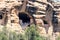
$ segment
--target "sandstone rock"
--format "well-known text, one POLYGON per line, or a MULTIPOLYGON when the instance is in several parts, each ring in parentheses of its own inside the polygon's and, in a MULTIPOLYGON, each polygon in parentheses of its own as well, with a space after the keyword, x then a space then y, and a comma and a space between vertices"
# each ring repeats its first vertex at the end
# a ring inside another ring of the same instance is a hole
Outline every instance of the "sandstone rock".
POLYGON ((53 26, 49 27, 48 31, 48 35, 52 35, 53 31, 53 27, 51 27, 53 26))
POLYGON ((45 36, 46 35, 46 31, 44 27, 42 27, 38 26, 38 31, 40 34, 45 36))
MULTIPOLYGON (((44 27, 45 26, 43 22, 43 19, 42 20, 40 20, 41 18, 46 17, 46 21, 48 21, 48 22, 53 22, 51 20, 52 19, 52 16, 50 15, 48 15, 53 13, 53 9, 54 11, 59 12, 60 11, 60 8, 57 9, 55 8, 55 5, 56 7, 59 7, 60 5, 56 5, 56 3, 52 4, 51 3, 47 2, 47 0, 37 0, 35 2, 32 2, 32 1, 28 1, 28 5, 31 5, 29 7, 36 7, 37 8, 36 14, 32 14, 35 17, 36 22, 39 27, 38 27, 38 30, 40 34, 44 34, 45 35, 46 34, 46 30, 45 27, 44 27), (47 7, 49 5, 49 8, 47 7), (48 8, 47 10, 45 9, 48 8), (37 14, 38 12, 39 14, 37 14), (40 13, 42 13, 42 15, 40 13), (43 13, 45 14, 43 15, 43 13), (47 15, 45 15, 46 13, 47 15), (50 19, 48 20, 48 19, 50 19), (41 26, 41 25, 43 25, 41 26), (44 26, 42 27, 42 26, 44 26), (48 14, 47 13, 48 13, 48 14), (37 14, 37 15, 36 14, 37 14), (51 17, 50 16, 51 16, 51 17)), ((1 6, 0 7, 1 10, 0 11, 2 11, 2 9, 6 8, 6 9, 9 9, 7 10, 8 11, 8 13, 6 12, 7 13, 7 17, 8 17, 6 26, 9 31, 11 30, 11 31, 23 32, 22 28, 21 26, 20 23, 19 23, 20 21, 19 21, 19 18, 18 15, 21 10, 18 10, 20 8, 20 6, 22 6, 22 4, 24 4, 24 3, 22 3, 22 1, 19 2, 17 0, 0 0, 0 4, 1 6), (19 6, 19 8, 15 8, 15 6, 19 6), (11 21, 13 21, 12 23, 11 21), (11 10, 11 9, 13 9, 11 10), (8 10, 9 10, 9 11, 8 10)), ((53 27, 51 26, 51 27, 50 26, 48 31, 48 35, 51 35, 53 31, 53 27)), ((57 16, 58 17, 58 21, 60 21, 60 15, 57 16)), ((31 23, 34 22, 30 19, 31 23)), ((22 9, 24 9, 24 7, 27 5, 25 4, 25 6, 23 7, 22 9)), ((29 13, 29 12, 26 12, 26 10, 25 10, 25 13, 29 13)), ((58 23, 58 27, 60 23, 58 23)), ((2 24, 4 21, 3 22, 1 21, 2 24)), ((50 25, 50 23, 47 24, 50 25)), ((33 11, 34 9, 32 9, 33 11)), ((28 14, 29 15, 29 14, 28 14)), ((52 24, 51 24, 52 25, 52 24)), ((48 28, 48 27, 47 28, 48 28)))

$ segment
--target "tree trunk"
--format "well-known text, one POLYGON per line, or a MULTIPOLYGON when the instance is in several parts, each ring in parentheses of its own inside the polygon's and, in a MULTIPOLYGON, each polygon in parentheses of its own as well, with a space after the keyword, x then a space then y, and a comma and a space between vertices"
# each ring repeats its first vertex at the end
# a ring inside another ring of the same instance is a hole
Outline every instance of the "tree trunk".
POLYGON ((28 0, 24 0, 23 3, 22 7, 20 12, 25 12, 27 3, 28 3, 28 0))

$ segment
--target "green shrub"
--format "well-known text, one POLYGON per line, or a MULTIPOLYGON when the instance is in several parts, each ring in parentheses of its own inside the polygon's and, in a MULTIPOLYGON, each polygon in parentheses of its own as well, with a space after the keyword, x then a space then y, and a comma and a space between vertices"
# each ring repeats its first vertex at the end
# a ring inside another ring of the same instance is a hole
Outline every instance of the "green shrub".
POLYGON ((56 39, 56 40, 60 40, 60 36, 59 35, 56 39))
POLYGON ((3 27, 2 31, 0 31, 0 40, 8 40, 8 37, 6 27, 3 27))
POLYGON ((40 36, 36 29, 37 28, 33 25, 32 25, 26 29, 26 33, 25 34, 27 39, 25 40, 45 40, 45 37, 40 36))
POLYGON ((9 40, 17 40, 18 38, 17 39, 17 34, 14 32, 10 32, 9 35, 9 40))
POLYGON ((25 38, 23 34, 17 34, 14 32, 10 32, 9 35, 9 40, 25 40, 25 38))
POLYGON ((5 33, 0 32, 0 40, 8 40, 7 37, 7 35, 3 34, 5 33))
POLYGON ((45 40, 45 37, 40 36, 37 30, 36 29, 35 25, 31 25, 30 27, 27 27, 26 31, 25 29, 25 34, 16 34, 16 32, 8 32, 8 31, 5 26, 3 29, 4 30, 0 32, 0 40, 45 40))
POLYGON ((25 35, 21 34, 18 34, 18 39, 21 40, 25 40, 25 35))

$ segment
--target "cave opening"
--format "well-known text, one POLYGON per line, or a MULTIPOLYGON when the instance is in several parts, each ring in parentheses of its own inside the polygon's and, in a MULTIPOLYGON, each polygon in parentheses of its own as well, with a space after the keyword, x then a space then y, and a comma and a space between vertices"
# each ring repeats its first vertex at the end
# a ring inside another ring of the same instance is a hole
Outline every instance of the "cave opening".
POLYGON ((43 19, 44 24, 48 24, 48 22, 44 20, 43 19))
POLYGON ((2 12, 0 12, 0 19, 3 19, 4 13, 2 12))
POLYGON ((27 14, 22 12, 23 13, 20 13, 18 14, 19 20, 20 25, 25 27, 29 25, 30 23, 30 18, 27 14))
POLYGON ((2 15, 0 15, 0 19, 2 19, 2 15))

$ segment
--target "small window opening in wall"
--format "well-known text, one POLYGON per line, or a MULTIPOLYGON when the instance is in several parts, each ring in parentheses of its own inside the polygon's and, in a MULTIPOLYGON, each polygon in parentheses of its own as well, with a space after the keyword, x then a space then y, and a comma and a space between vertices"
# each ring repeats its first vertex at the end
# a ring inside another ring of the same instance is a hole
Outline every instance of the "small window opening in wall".
POLYGON ((48 10, 50 6, 51 5, 47 5, 46 10, 48 10))
POLYGON ((1 20, 3 18, 1 14, 0 17, 1 20))
POLYGON ((37 0, 28 0, 34 2, 37 0))
POLYGON ((14 23, 14 20, 11 20, 11 23, 14 23))
POLYGON ((47 21, 43 20, 44 24, 48 24, 47 21))
POLYGON ((35 14, 37 9, 36 7, 31 7, 27 6, 27 11, 30 13, 35 14))

